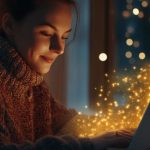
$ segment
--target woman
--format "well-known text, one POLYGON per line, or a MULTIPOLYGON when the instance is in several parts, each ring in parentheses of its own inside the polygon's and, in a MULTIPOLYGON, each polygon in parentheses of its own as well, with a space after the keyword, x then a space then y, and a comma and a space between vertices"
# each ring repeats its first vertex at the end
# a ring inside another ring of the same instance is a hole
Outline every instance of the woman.
POLYGON ((116 146, 116 143, 122 142, 121 146, 128 145, 130 137, 128 138, 123 138, 126 136, 119 136, 114 140, 111 139, 117 135, 115 133, 91 139, 77 139, 67 136, 59 137, 53 136, 67 134, 67 130, 73 131, 71 127, 75 126, 72 120, 77 117, 76 111, 67 109, 58 103, 51 97, 43 80, 43 75, 49 71, 52 64, 58 56, 64 53, 65 41, 68 37, 71 30, 71 24, 72 10, 75 6, 74 0, 1 0, 0 3, 1 8, 0 19, 1 30, 0 35, 0 85, 1 83, 0 92, 0 141, 1 145, 0 149, 37 149, 42 150, 53 149, 51 150, 60 149, 66 150, 67 149, 102 150, 109 146, 116 146), (102 142, 107 141, 109 142, 102 142))

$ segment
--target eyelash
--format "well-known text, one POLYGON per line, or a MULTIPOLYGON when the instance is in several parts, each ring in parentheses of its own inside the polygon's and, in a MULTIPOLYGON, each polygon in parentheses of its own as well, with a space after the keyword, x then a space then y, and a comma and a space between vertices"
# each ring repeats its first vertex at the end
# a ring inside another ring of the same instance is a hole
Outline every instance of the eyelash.
POLYGON ((61 38, 65 40, 70 39, 68 37, 64 38, 66 37, 61 38))
MULTIPOLYGON (((47 33, 43 31, 42 33, 41 31, 41 34, 47 37, 51 37, 52 35, 47 33)), ((64 40, 70 39, 67 37, 62 37, 63 41, 64 40)))
POLYGON ((49 37, 53 36, 52 35, 45 32, 41 32, 42 35, 49 37))

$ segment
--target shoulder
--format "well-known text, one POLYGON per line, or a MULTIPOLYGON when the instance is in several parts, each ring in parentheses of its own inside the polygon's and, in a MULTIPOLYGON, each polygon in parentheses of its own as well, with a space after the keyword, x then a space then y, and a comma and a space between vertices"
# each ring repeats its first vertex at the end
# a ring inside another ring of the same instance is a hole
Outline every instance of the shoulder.
POLYGON ((77 114, 77 112, 73 109, 69 109, 58 101, 54 99, 54 98, 50 92, 48 86, 45 81, 43 82, 38 86, 34 87, 33 89, 34 97, 35 95, 38 99, 46 101, 48 100, 50 102, 51 108, 51 112, 53 116, 54 114, 55 118, 56 116, 69 115, 73 116, 77 114))

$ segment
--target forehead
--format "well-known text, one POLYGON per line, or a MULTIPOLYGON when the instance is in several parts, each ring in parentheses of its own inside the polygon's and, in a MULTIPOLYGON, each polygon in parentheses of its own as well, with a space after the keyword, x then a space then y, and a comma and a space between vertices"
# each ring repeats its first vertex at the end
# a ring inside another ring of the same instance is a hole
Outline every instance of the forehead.
POLYGON ((36 11, 32 12, 29 16, 28 14, 28 22, 30 23, 39 24, 37 23, 50 22, 52 24, 60 26, 70 26, 72 18, 72 6, 68 4, 60 2, 56 2, 58 1, 54 2, 50 2, 46 4, 44 4, 37 8, 36 11))

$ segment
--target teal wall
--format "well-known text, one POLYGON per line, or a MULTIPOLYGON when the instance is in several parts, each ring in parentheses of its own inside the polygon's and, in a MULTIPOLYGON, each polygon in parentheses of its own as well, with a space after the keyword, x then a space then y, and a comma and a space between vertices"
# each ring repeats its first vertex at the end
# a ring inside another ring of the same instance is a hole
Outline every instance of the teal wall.
POLYGON ((79 111, 81 111, 84 106, 87 105, 88 105, 89 97, 89 39, 90 19, 90 1, 88 0, 78 0, 79 14, 79 20, 77 24, 77 30, 76 34, 75 39, 70 45, 67 51, 67 63, 68 67, 67 76, 67 104, 69 108, 74 108, 79 111))

